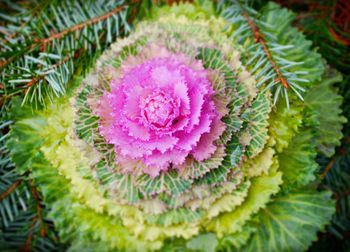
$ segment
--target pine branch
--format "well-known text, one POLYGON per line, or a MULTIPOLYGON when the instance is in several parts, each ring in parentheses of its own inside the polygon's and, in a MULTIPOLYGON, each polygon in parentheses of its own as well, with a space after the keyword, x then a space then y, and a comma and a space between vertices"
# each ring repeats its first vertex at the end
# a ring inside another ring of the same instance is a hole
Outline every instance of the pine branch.
POLYGON ((260 33, 259 29, 254 22, 246 12, 241 13, 246 19, 251 29, 254 36, 255 43, 260 43, 263 48, 263 50, 265 54, 273 68, 277 76, 275 80, 276 83, 281 82, 283 86, 287 89, 289 85, 287 81, 282 74, 279 68, 274 60, 267 44, 265 40, 263 35, 260 33))
POLYGON ((350 188, 347 188, 347 189, 340 193, 337 193, 335 196, 336 200, 338 201, 344 197, 348 196, 350 193, 350 188))
MULTIPOLYGON (((47 7, 47 5, 52 1, 45 1, 39 4, 36 3, 34 7, 31 12, 30 18, 23 22, 22 23, 17 31, 13 32, 14 33, 9 33, 5 30, 1 29, 0 32, 4 33, 5 35, 5 37, 1 39, 3 43, 8 42, 13 38, 20 34, 21 31, 28 26, 28 25, 33 19, 36 16, 47 7)), ((23 12, 21 12, 21 14, 26 14, 23 12)), ((17 8, 15 9, 18 9, 18 7, 16 4, 17 8)), ((15 3, 10 3, 13 4, 15 3)))
POLYGON ((3 249, 11 251, 15 249, 25 251, 58 251, 58 242, 57 235, 52 225, 44 218, 47 214, 46 210, 40 199, 39 195, 35 188, 31 188, 26 179, 30 174, 26 173, 21 175, 16 171, 15 167, 11 161, 6 143, 10 125, 14 122, 6 120, 7 114, 11 107, 5 105, 0 116, 3 120, 0 125, 0 215, 0 250, 3 249))
POLYGON ((33 218, 29 228, 29 235, 28 235, 24 246, 22 250, 21 248, 20 251, 26 252, 30 252, 31 250, 31 243, 33 239, 33 237, 35 225, 37 221, 37 216, 33 217, 33 218))
POLYGON ((93 24, 95 24, 99 22, 109 18, 113 15, 118 13, 123 10, 125 10, 126 6, 124 4, 123 6, 119 6, 115 8, 109 12, 101 16, 96 17, 92 19, 76 25, 68 29, 66 29, 58 33, 53 34, 49 37, 44 39, 37 39, 41 44, 45 48, 47 44, 51 42, 56 39, 59 39, 68 34, 82 29, 93 24))
POLYGON ((31 189, 36 205, 36 214, 32 219, 29 229, 28 235, 24 246, 21 250, 22 251, 31 251, 31 245, 34 235, 35 231, 35 227, 38 222, 40 227, 39 230, 41 237, 45 237, 46 235, 47 226, 43 219, 42 214, 41 202, 40 199, 39 194, 37 190, 34 186, 31 180, 29 180, 29 185, 31 189))
POLYGON ((326 159, 320 159, 321 166, 325 167, 321 175, 322 183, 321 187, 329 188, 333 192, 336 203, 337 214, 333 218, 332 223, 328 229, 329 234, 322 239, 330 239, 330 235, 337 237, 339 239, 344 239, 347 233, 350 229, 350 223, 348 219, 350 211, 350 202, 349 198, 350 190, 350 178, 349 180, 350 168, 349 164, 350 162, 350 137, 345 137, 342 142, 342 146, 337 149, 337 153, 330 161, 326 159))
POLYGON ((23 180, 22 179, 18 179, 20 180, 15 181, 8 189, 0 194, 0 201, 1 201, 9 195, 20 186, 23 180))
MULTIPOLYGON (((48 225, 46 218, 45 220, 46 210, 41 201, 39 193, 34 186, 30 179, 26 184, 24 179, 20 178, 18 180, 19 175, 14 171, 14 167, 5 170, 6 167, 0 166, 0 172, 2 179, 0 182, 0 187, 3 187, 2 183, 8 184, 7 180, 13 180, 13 183, 1 194, 0 207, 1 218, 0 227, 0 241, 5 241, 9 248, 15 248, 21 251, 51 251, 58 242, 53 227, 48 225)), ((0 164, 4 164, 3 160, 1 160, 0 164)), ((6 155, 1 157, 2 159, 6 157, 6 155)), ((23 175, 28 177, 28 174, 23 175)), ((7 167, 11 165, 8 163, 7 167)))
POLYGON ((29 184, 34 198, 36 202, 36 210, 37 218, 40 223, 40 233, 43 238, 46 234, 46 228, 47 228, 44 222, 43 221, 41 205, 41 202, 38 191, 37 190, 34 186, 31 180, 29 180, 29 184))
MULTIPOLYGON (((279 24, 270 23, 263 15, 264 11, 258 12, 248 6, 247 0, 243 4, 241 1, 235 0, 228 4, 225 0, 220 0, 217 6, 218 10, 222 10, 222 14, 227 21, 232 27, 232 33, 231 38, 240 44, 244 45, 247 51, 243 52, 241 60, 246 64, 257 80, 257 87, 271 90, 274 96, 275 105, 280 97, 284 97, 287 106, 289 107, 289 99, 290 89, 299 99, 303 100, 301 93, 305 91, 304 84, 311 81, 307 78, 309 71, 295 71, 295 67, 305 64, 302 62, 289 60, 290 56, 294 54, 291 52, 299 49, 297 44, 293 46, 285 43, 289 40, 285 40, 284 35, 279 28, 279 24), (276 84, 281 83, 281 85, 276 84)), ((288 16, 286 20, 290 20, 288 16)))
POLYGON ((324 179, 325 178, 327 174, 333 166, 335 164, 336 160, 335 155, 326 166, 324 170, 320 176, 321 179, 324 179))
MULTIPOLYGON (((86 21, 73 26, 67 29, 65 29, 60 32, 52 34, 49 37, 45 38, 34 38, 33 40, 33 44, 27 47, 26 52, 28 53, 40 47, 40 51, 46 51, 47 44, 52 42, 57 39, 60 39, 65 36, 76 31, 81 30, 86 27, 97 23, 109 18, 115 14, 120 13, 123 9, 124 11, 126 7, 124 4, 123 6, 119 6, 115 8, 109 12, 105 14, 86 21)), ((0 63, 0 70, 4 68, 5 66, 9 64, 14 60, 17 58, 15 57, 10 57, 10 58, 6 60, 2 60, 0 63)), ((8 36, 7 39, 8 40, 14 37, 16 35, 15 33, 8 36)))
MULTIPOLYGON (((343 157, 347 155, 348 154, 347 151, 346 146, 350 144, 350 136, 348 136, 344 138, 343 137, 342 144, 339 148, 337 153, 335 153, 339 155, 338 156, 343 157)), ((320 176, 321 179, 324 179, 330 171, 332 167, 336 164, 337 161, 337 155, 334 155, 327 164, 324 169, 320 176)))
MULTIPOLYGON (((77 59, 85 50, 82 48, 76 51, 75 51, 73 56, 69 55, 67 56, 62 60, 53 65, 48 69, 49 71, 58 69, 58 68, 71 60, 72 58, 77 59)), ((36 84, 41 80, 45 78, 45 75, 43 74, 32 79, 27 85, 27 89, 24 90, 25 94, 29 91, 30 88, 36 84)))
MULTIPOLYGON (((84 55, 84 59, 91 60, 97 55, 119 35, 129 32, 131 23, 136 16, 134 7, 141 1, 130 1, 128 6, 116 0, 115 3, 105 0, 97 0, 87 6, 77 1, 58 5, 51 3, 42 12, 40 16, 31 15, 32 21, 29 28, 20 33, 23 22, 17 21, 21 24, 15 29, 11 26, 3 27, 5 34, 11 34, 4 38, 8 41, 0 52, 0 66, 3 70, 0 80, 1 85, 0 92, 0 103, 3 104, 13 96, 24 94, 23 103, 30 102, 35 106, 44 105, 48 97, 49 102, 55 97, 62 95, 66 92, 67 84, 71 79, 80 63, 86 64, 86 61, 78 60, 84 51, 89 53, 84 55), (133 15, 127 16, 130 8, 133 15), (16 30, 12 33, 7 31, 16 30)), ((87 69, 90 67, 85 65, 82 69, 87 69)))

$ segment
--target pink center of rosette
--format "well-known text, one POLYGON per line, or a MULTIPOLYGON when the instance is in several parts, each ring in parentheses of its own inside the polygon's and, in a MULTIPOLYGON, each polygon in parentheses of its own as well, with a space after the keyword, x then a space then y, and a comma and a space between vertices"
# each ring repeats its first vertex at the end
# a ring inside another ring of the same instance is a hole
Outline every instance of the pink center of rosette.
POLYGON ((181 166, 189 156, 199 161, 210 158, 216 149, 215 142, 223 132, 226 126, 221 120, 223 115, 219 113, 212 98, 215 93, 209 78, 208 72, 202 65, 200 61, 192 59, 180 53, 173 54, 162 47, 153 45, 143 50, 138 56, 131 56, 124 61, 118 72, 118 78, 112 80, 110 92, 106 92, 100 99, 94 112, 99 118, 99 131, 106 141, 115 146, 116 161, 124 172, 135 172, 135 163, 142 164, 142 171, 154 177, 159 175, 160 171, 166 171, 171 167, 181 166))
POLYGON ((167 95, 162 91, 157 90, 152 94, 146 97, 147 98, 142 98, 140 104, 141 116, 144 122, 144 125, 153 129, 158 130, 167 129, 174 124, 176 124, 176 118, 179 114, 179 109, 180 101, 172 98, 167 95))

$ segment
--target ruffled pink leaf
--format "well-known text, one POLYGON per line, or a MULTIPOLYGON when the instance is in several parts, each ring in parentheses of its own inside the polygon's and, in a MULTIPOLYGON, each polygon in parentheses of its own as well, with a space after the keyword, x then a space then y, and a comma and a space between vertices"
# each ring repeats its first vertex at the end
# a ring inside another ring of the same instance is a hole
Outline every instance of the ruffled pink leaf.
POLYGON ((217 148, 218 147, 214 145, 215 140, 216 140, 222 135, 226 128, 226 124, 222 122, 219 117, 216 117, 213 121, 211 127, 211 131, 202 135, 196 147, 192 152, 192 154, 197 161, 201 161, 210 158, 217 148))
POLYGON ((156 44, 152 44, 144 49, 138 56, 130 56, 123 62, 122 67, 118 71, 119 77, 111 82, 111 92, 102 96, 94 111, 100 118, 99 125, 99 130, 108 143, 115 145, 116 159, 122 171, 128 172, 142 169, 143 172, 155 177, 162 171, 166 171, 171 164, 181 166, 190 154, 199 161, 209 158, 215 151, 216 147, 214 143, 225 130, 225 126, 221 119, 226 109, 217 110, 213 101, 214 90, 209 79, 208 71, 203 67, 201 61, 190 58, 180 53, 175 54, 156 44))

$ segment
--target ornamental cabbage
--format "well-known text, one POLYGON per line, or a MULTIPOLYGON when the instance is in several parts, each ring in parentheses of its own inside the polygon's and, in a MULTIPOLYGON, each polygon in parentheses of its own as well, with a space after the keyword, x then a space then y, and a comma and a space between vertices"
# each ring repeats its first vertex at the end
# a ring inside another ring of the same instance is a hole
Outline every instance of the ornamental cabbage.
POLYGON ((97 251, 152 251, 156 250, 169 251, 305 251, 316 237, 317 232, 324 229, 335 210, 330 191, 317 191, 317 153, 330 155, 339 142, 341 125, 344 121, 339 108, 341 100, 331 85, 341 78, 325 64, 303 35, 290 25, 294 14, 270 3, 259 18, 266 31, 264 38, 244 35, 252 26, 252 21, 234 13, 231 6, 220 16, 216 15, 210 2, 203 3, 185 4, 153 9, 150 17, 138 23, 135 30, 127 37, 119 39, 101 55, 86 77, 77 77, 66 96, 58 99, 44 110, 32 112, 28 106, 19 109, 20 103, 13 98, 13 125, 8 143, 12 158, 21 173, 30 171, 34 182, 41 191, 62 240, 71 243, 70 251, 80 251, 87 248, 97 251), (271 65, 271 56, 285 64, 276 77, 276 65, 271 65), (273 49, 270 54, 266 54, 266 45, 273 49))
POLYGON ((98 100, 96 108, 92 107, 99 119, 99 130, 106 142, 115 146, 116 160, 121 170, 133 172, 137 172, 134 162, 143 167, 141 171, 154 177, 158 176, 160 171, 167 171, 171 164, 181 171, 180 167, 191 154, 195 160, 201 161, 209 158, 217 148, 212 144, 223 133, 225 126, 212 98, 214 91, 209 78, 209 73, 198 60, 189 58, 182 54, 173 54, 166 49, 155 44, 151 44, 135 56, 130 56, 125 60, 117 73, 110 72, 117 77, 111 80, 110 87, 111 91, 99 98, 91 98, 93 102, 98 100))

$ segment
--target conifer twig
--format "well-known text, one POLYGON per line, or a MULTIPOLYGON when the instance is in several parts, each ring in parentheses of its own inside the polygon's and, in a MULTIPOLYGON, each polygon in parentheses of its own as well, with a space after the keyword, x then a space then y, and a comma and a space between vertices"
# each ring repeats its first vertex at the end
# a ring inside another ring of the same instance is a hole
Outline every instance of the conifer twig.
POLYGON ((260 43, 266 56, 273 68, 275 73, 276 73, 277 77, 275 80, 276 83, 280 81, 285 88, 286 88, 290 87, 287 81, 284 77, 279 68, 274 60, 267 44, 263 36, 260 32, 259 28, 245 11, 242 14, 245 19, 247 20, 248 24, 250 27, 254 36, 254 39, 255 43, 260 43))
MULTIPOLYGON (((336 156, 334 155, 333 157, 326 166, 324 170, 320 176, 322 180, 323 179, 325 178, 327 174, 333 166, 335 164, 336 160, 336 156)), ((346 154, 346 147, 345 149, 344 145, 350 144, 350 136, 348 136, 344 138, 343 137, 342 146, 338 149, 340 157, 341 156, 345 156, 346 154)))
POLYGON ((335 195, 336 200, 338 201, 342 198, 345 197, 350 194, 350 188, 347 189, 340 193, 336 194, 335 195))
MULTIPOLYGON (((38 81, 46 77, 45 76, 44 74, 42 75, 40 75, 34 78, 29 82, 27 84, 27 90, 26 88, 25 93, 27 93, 29 89, 30 88, 35 85, 38 81)), ((57 69, 57 68, 70 60, 71 58, 70 56, 66 56, 64 59, 55 64, 51 66, 49 70, 57 69)), ((79 57, 82 52, 84 51, 83 48, 81 48, 75 52, 73 57, 75 58, 75 59, 79 57)))
POLYGON ((19 187, 23 180, 21 179, 19 179, 15 181, 7 190, 0 194, 0 201, 1 201, 14 191, 16 189, 19 187))
MULTIPOLYGON (((36 48, 40 48, 41 51, 45 51, 47 44, 55 40, 63 37, 68 34, 82 29, 88 26, 99 22, 109 18, 113 15, 125 9, 125 5, 121 6, 119 6, 108 12, 102 15, 78 24, 71 27, 60 32, 52 34, 52 35, 46 38, 34 38, 33 40, 33 44, 29 45, 26 49, 26 51, 30 52, 36 48)), ((2 68, 11 63, 11 62, 17 57, 13 56, 9 58, 10 59, 0 61, 0 68, 2 68)))
POLYGON ((334 156, 327 165, 321 175, 320 174, 321 179, 325 178, 327 174, 333 166, 335 163, 336 162, 336 158, 334 156))
POLYGON ((36 204, 36 214, 32 219, 28 232, 28 236, 27 237, 24 245, 19 251, 27 252, 31 251, 31 250, 30 246, 33 239, 34 233, 34 229, 37 222, 39 222, 40 228, 40 235, 43 237, 47 236, 46 235, 46 230, 47 228, 42 216, 42 211, 40 203, 40 199, 39 194, 32 182, 32 180, 29 180, 29 185, 36 204))
POLYGON ((58 33, 53 34, 47 38, 41 39, 37 38, 33 40, 40 43, 44 46, 56 39, 62 38, 64 36, 68 34, 82 29, 87 26, 94 24, 109 18, 113 15, 116 14, 125 9, 125 8, 124 4, 123 6, 119 6, 101 16, 96 17, 90 20, 80 23, 62 31, 58 33))
MULTIPOLYGON (((130 6, 137 4, 141 4, 141 0, 131 0, 128 5, 120 5, 111 10, 107 10, 92 18, 71 26, 63 28, 59 31, 52 32, 39 38, 39 35, 33 35, 28 44, 23 47, 20 52, 18 52, 8 58, 0 59, 0 69, 4 69, 8 65, 19 58, 29 53, 37 52, 45 54, 50 53, 51 44, 58 40, 62 40, 66 36, 82 31, 87 27, 98 24, 102 21, 109 19, 119 12, 126 10, 130 6)), ((16 86, 17 90, 7 95, 3 95, 0 99, 0 106, 7 98, 23 93, 26 95, 38 84, 42 83, 46 78, 49 84, 58 80, 46 76, 56 70, 60 70, 63 65, 72 60, 80 57, 84 51, 88 50, 88 48, 78 46, 78 48, 71 48, 74 50, 62 59, 58 61, 53 65, 47 67, 44 72, 35 71, 27 82, 23 86, 23 84, 16 86)), ((132 23, 138 12, 139 8, 131 8, 131 12, 127 21, 127 23, 132 23)), ((96 43, 91 43, 91 48, 99 47, 99 40, 100 42, 107 33, 103 30, 98 36, 96 43)), ((125 26, 121 26, 118 31, 122 33, 127 31, 125 26)), ((0 83, 0 90, 5 89, 6 85, 0 83)), ((65 67, 63 71, 69 71, 65 67)), ((59 76, 53 76, 56 78, 62 78, 59 76)), ((34 63, 38 63, 38 61, 34 61, 34 63)), ((57 86, 62 85, 58 83, 57 86)), ((9 35, 13 37, 13 34, 9 35)))
POLYGON ((38 192, 34 186, 31 180, 29 180, 29 185, 30 185, 33 196, 36 202, 36 209, 37 217, 36 215, 38 222, 39 220, 40 226, 40 233, 42 237, 46 236, 46 226, 44 222, 42 217, 39 193, 38 192))
POLYGON ((20 252, 29 252, 31 251, 30 247, 32 239, 33 239, 34 229, 35 225, 37 221, 37 216, 36 216, 34 217, 33 217, 29 230, 29 232, 24 246, 23 249, 20 250, 20 252))
POLYGON ((3 43, 4 42, 9 41, 9 39, 11 39, 18 35, 23 29, 24 28, 32 21, 34 16, 38 15, 49 3, 50 5, 50 1, 45 1, 45 2, 41 4, 37 4, 31 11, 32 14, 29 19, 22 23, 17 31, 14 32, 10 34, 3 30, 0 31, 7 35, 6 36, 4 39, 1 39, 3 43))
MULTIPOLYGON (((9 58, 5 60, 0 60, 0 70, 15 60, 18 56, 18 55, 14 54, 16 55, 12 56, 9 58)), ((40 46, 41 45, 37 43, 33 43, 26 47, 25 51, 28 53, 32 52, 34 50, 40 46)))

